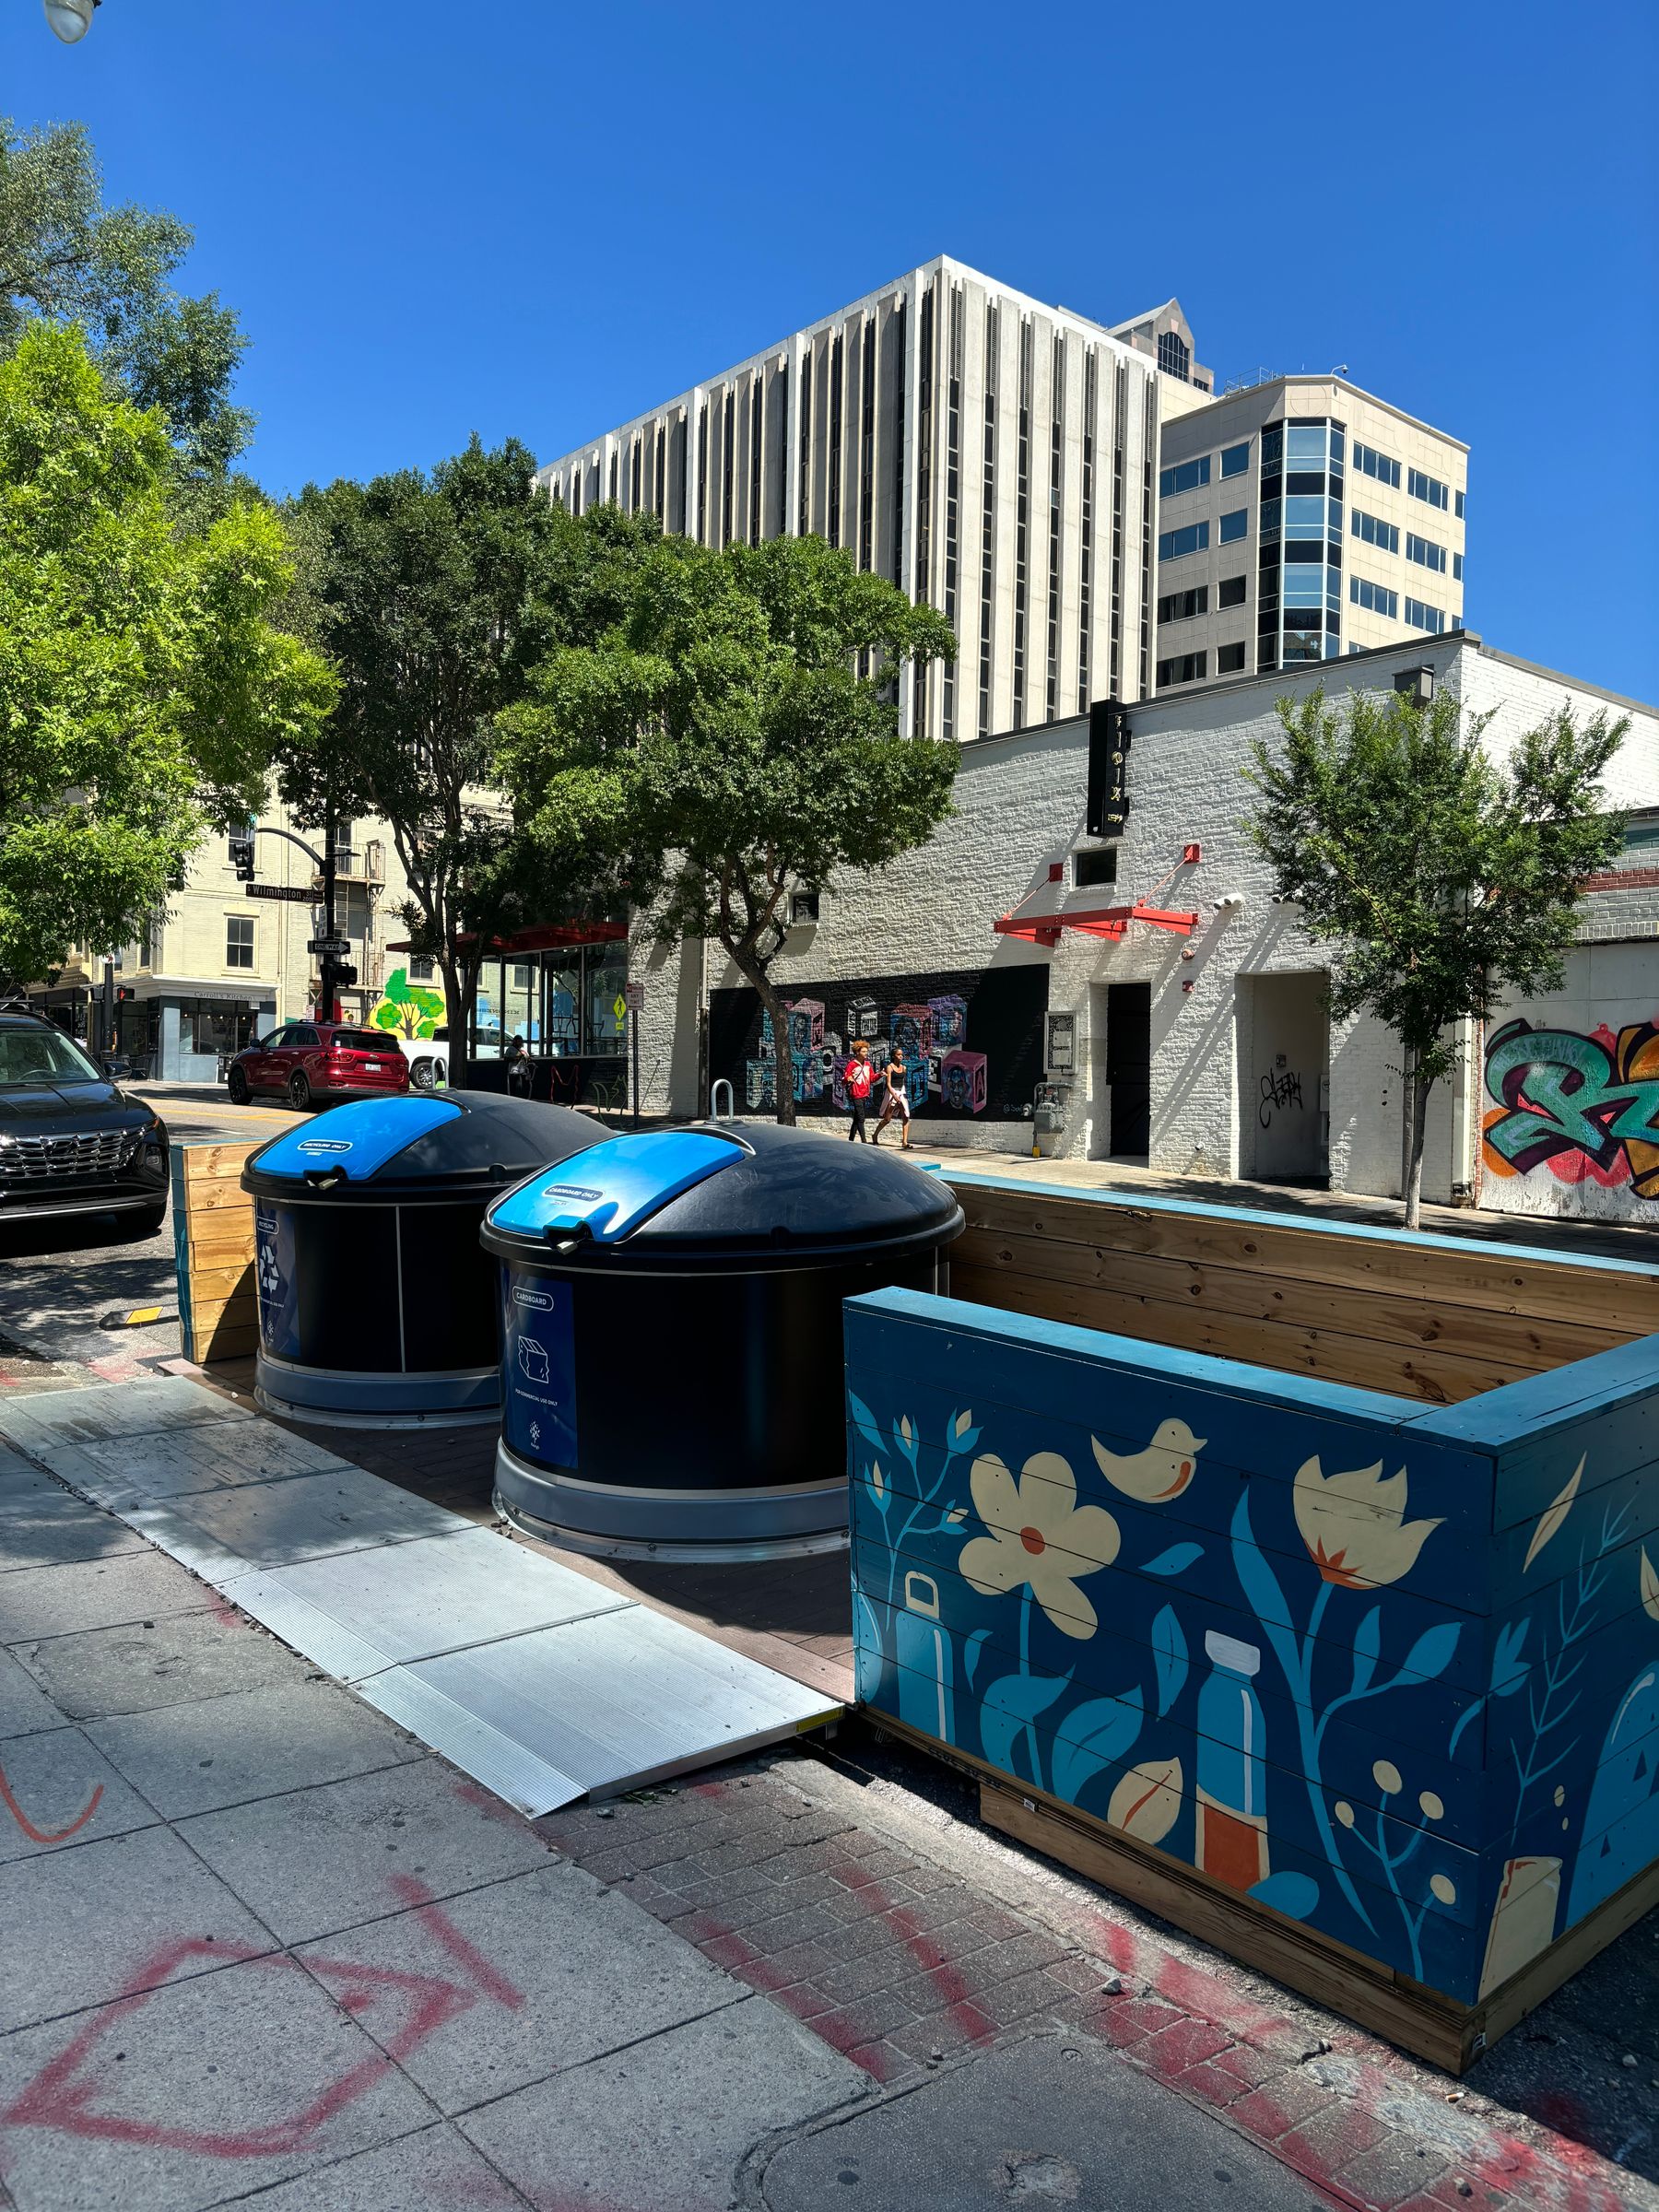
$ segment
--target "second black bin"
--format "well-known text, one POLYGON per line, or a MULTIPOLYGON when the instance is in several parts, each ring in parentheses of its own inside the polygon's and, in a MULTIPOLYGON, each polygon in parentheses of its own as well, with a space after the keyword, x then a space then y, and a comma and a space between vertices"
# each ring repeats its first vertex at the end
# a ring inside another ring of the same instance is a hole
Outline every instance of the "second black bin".
POLYGON ((940 1288, 941 1248, 960 1231, 964 1216, 948 1186, 895 1156, 768 1124, 707 1124, 617 1138, 497 1199, 486 1216, 482 1242, 502 1264, 503 1439, 498 1453, 498 1505, 518 1524, 577 1548, 619 1556, 724 1559, 818 1550, 845 1543, 847 1511, 841 1300, 885 1285, 940 1288))
POLYGON ((255 1395, 266 1408, 300 1421, 375 1427, 444 1425, 497 1418, 500 1368, 495 1270, 477 1245, 479 1226, 488 1200, 534 1169, 603 1143, 605 1128, 573 1110, 485 1094, 462 1092, 359 1100, 309 1120, 254 1152, 243 1169, 242 1188, 253 1195, 260 1335, 255 1395))

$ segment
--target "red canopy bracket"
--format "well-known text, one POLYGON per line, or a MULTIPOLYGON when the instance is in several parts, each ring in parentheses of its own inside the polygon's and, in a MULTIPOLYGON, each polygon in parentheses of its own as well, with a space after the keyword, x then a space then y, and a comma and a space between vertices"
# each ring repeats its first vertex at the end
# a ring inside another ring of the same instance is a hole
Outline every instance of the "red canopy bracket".
POLYGON ((1133 904, 1089 910, 1075 909, 1059 913, 1033 916, 1005 915, 994 923, 994 932, 1053 948, 1065 930, 1072 930, 1115 942, 1122 941, 1131 922, 1140 922, 1180 937, 1191 937, 1200 919, 1195 911, 1164 910, 1137 901, 1133 904))

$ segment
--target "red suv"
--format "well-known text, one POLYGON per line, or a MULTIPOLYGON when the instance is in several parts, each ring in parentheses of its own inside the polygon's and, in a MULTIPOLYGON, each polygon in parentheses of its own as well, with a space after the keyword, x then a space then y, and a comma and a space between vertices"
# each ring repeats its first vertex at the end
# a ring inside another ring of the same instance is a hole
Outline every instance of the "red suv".
POLYGON ((281 1093, 299 1110, 354 1096, 404 1093, 410 1088, 409 1066, 394 1037, 369 1030, 330 1023, 294 1022, 249 1045, 229 1063, 226 1083, 231 1101, 242 1105, 257 1093, 281 1093))

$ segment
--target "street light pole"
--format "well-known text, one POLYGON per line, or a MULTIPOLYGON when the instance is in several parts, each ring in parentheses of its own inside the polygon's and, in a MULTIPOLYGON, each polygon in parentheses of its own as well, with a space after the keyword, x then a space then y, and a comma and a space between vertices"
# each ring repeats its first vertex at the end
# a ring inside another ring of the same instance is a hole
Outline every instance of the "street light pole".
MULTIPOLYGON (((324 910, 324 938, 331 946, 335 936, 335 893, 336 888, 335 811, 331 798, 325 810, 323 880, 324 910)), ((335 1001, 337 990, 337 968, 335 957, 332 950, 320 956, 320 971, 322 1005, 320 1018, 330 1023, 335 1018, 335 1001)))

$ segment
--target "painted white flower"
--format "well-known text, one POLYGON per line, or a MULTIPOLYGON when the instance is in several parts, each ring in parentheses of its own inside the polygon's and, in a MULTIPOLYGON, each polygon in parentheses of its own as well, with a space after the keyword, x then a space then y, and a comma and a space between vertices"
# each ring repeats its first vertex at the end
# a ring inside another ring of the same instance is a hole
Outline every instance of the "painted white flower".
POLYGON ((1294 1478, 1294 1513, 1302 1538, 1324 1582, 1350 1589, 1372 1589, 1397 1582, 1411 1570, 1428 1535, 1441 1524, 1439 1519, 1405 1522, 1408 1481, 1404 1467, 1394 1477, 1383 1478, 1381 1460, 1371 1467, 1324 1476, 1317 1456, 1305 1461, 1294 1478))
POLYGON ((1027 1459, 1018 1481, 999 1457, 989 1454, 975 1459, 969 1477, 974 1507, 987 1533, 970 1540, 961 1553, 961 1571, 971 1587, 982 1594, 1006 1594, 1026 1585, 1056 1630, 1078 1641, 1094 1635, 1099 1619, 1091 1601, 1077 1587, 1080 1580, 1112 1563, 1119 1549, 1120 1531, 1112 1513, 1099 1506, 1077 1507, 1076 1479, 1068 1463, 1057 1453, 1041 1453, 1027 1459))

